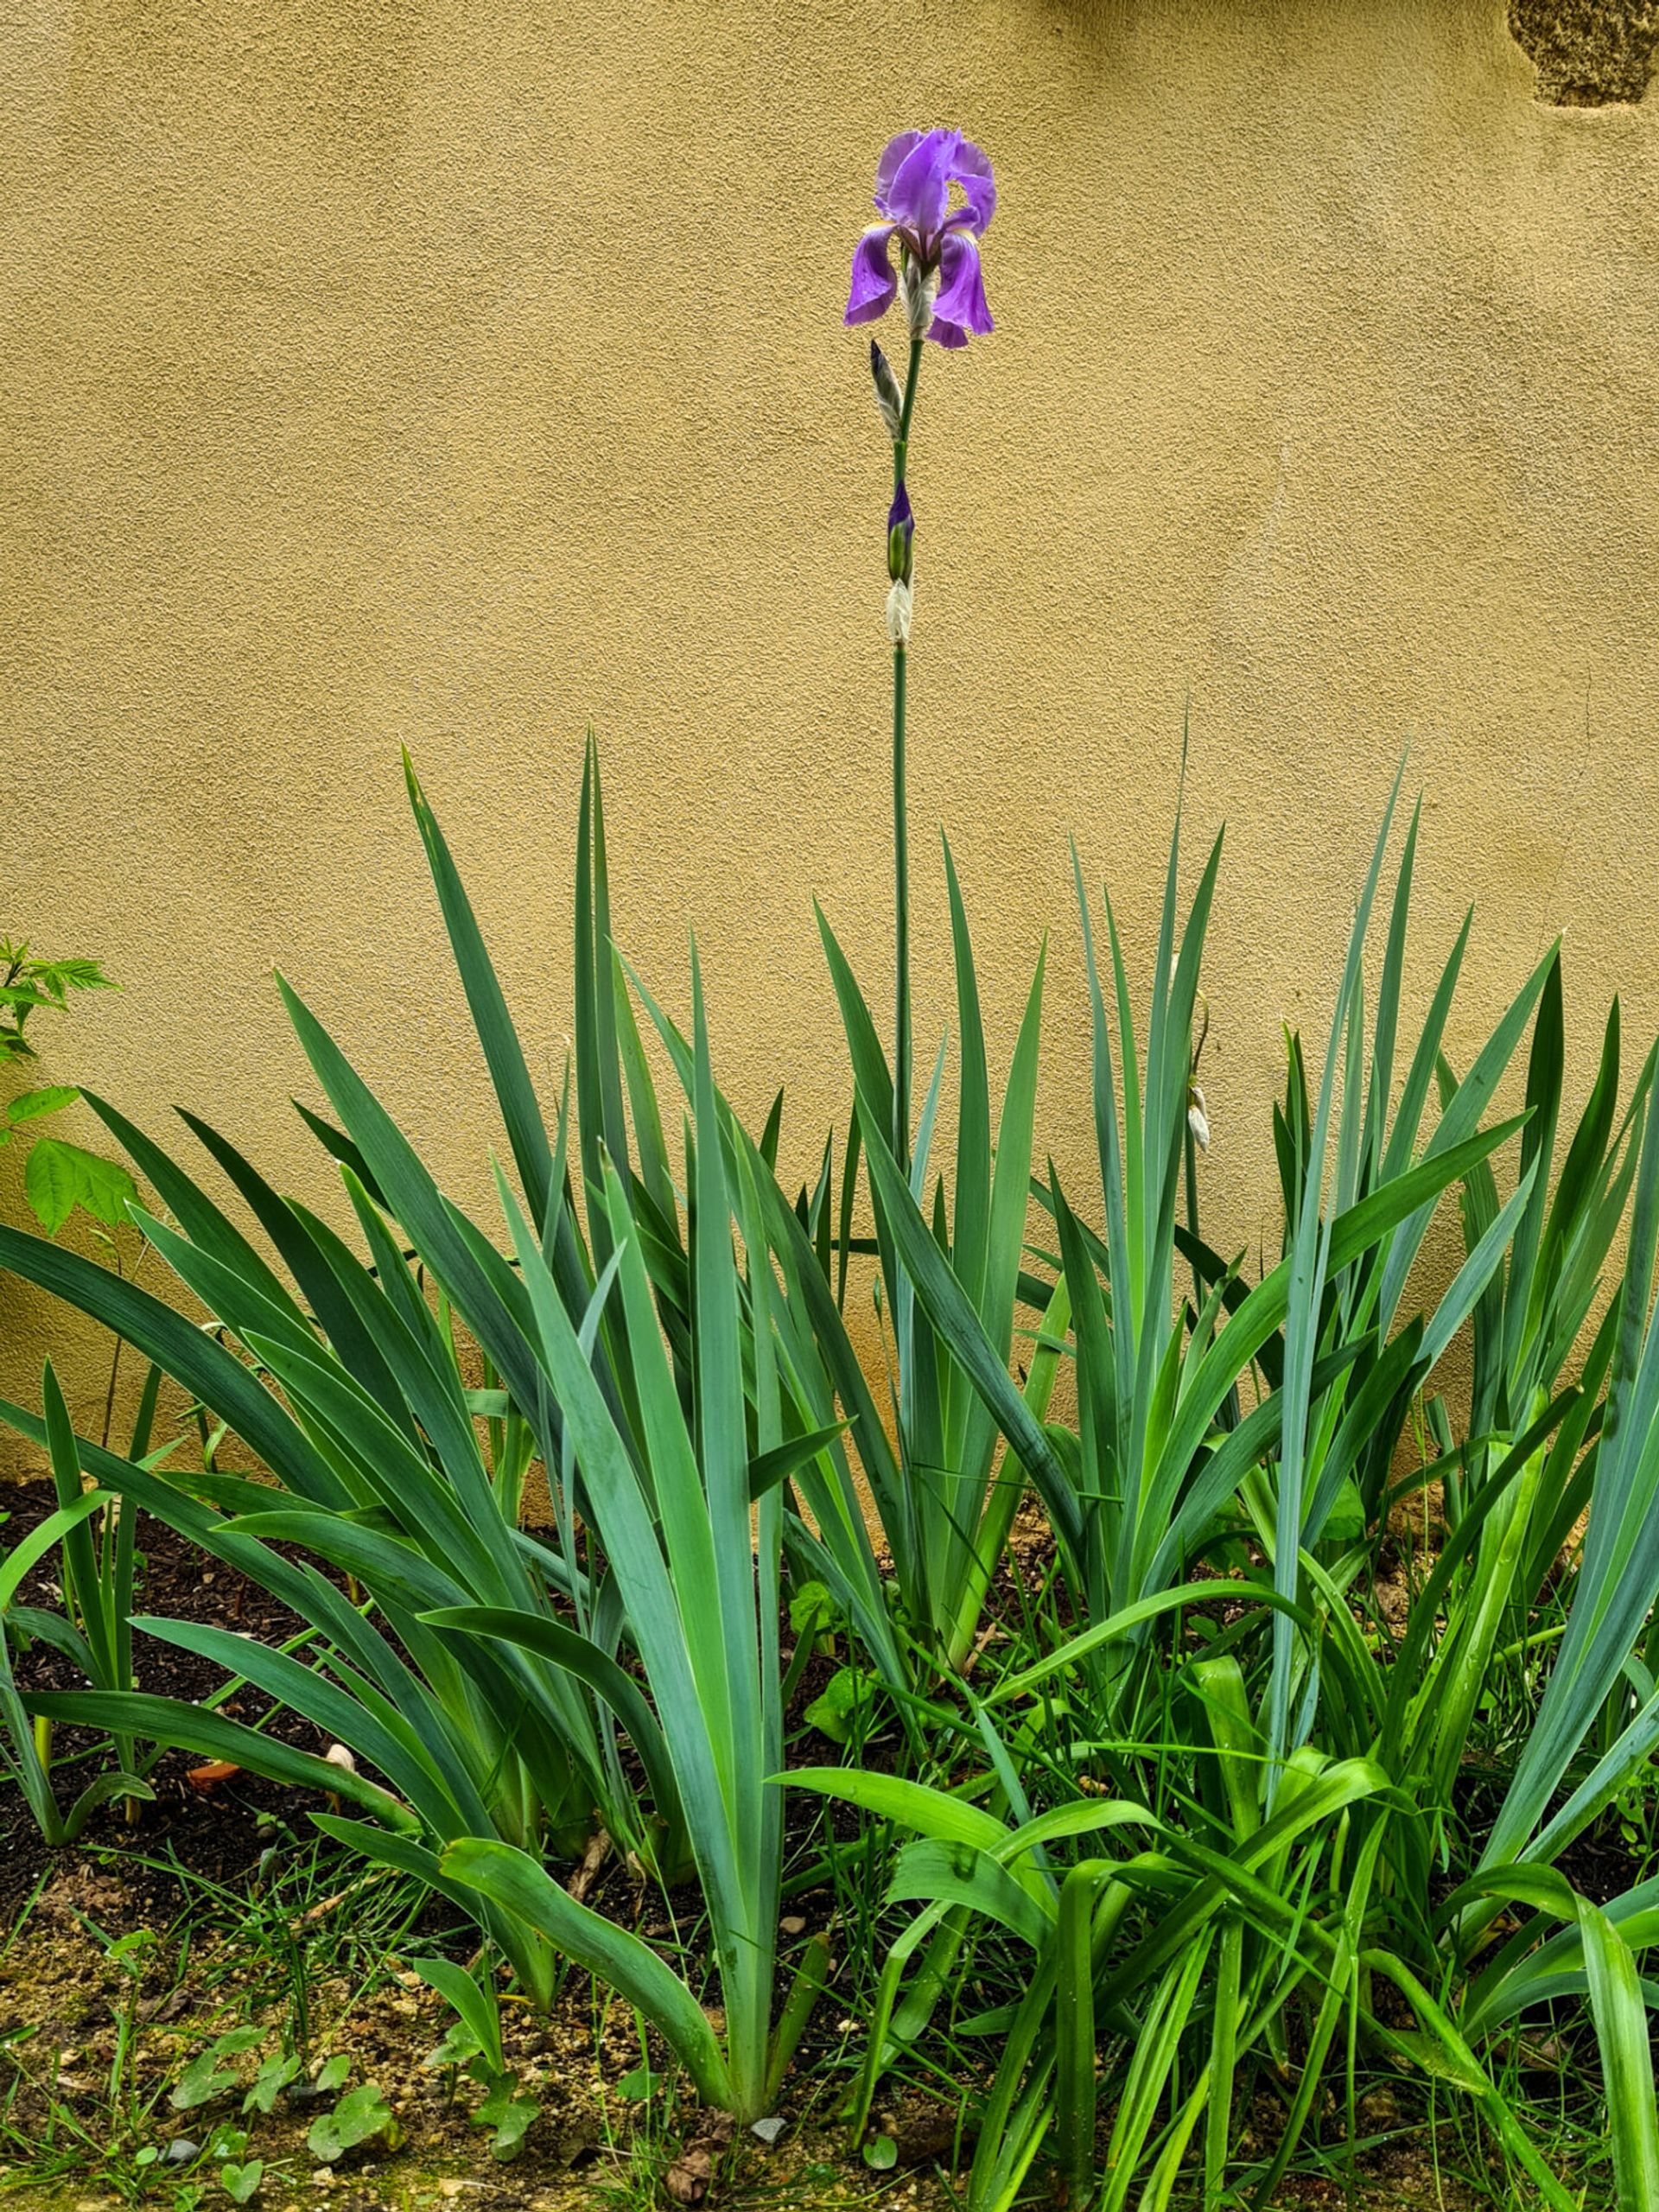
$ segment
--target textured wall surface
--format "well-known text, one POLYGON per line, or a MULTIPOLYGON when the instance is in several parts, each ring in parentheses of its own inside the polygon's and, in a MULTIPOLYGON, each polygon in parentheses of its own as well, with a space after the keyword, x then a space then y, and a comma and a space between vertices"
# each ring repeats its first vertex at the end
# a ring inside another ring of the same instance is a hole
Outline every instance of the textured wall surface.
MULTIPOLYGON (((459 1196, 484 1208, 494 1131, 403 797, 397 749, 410 746, 469 878, 537 1071, 554 1083, 571 1020, 567 921, 581 742, 591 721, 608 762, 619 931, 636 963, 683 1006, 687 930, 698 931, 722 1077, 756 1114, 784 1081, 798 1166, 844 1103, 811 894, 884 989, 889 915, 880 442, 858 337, 838 321, 876 149, 911 121, 956 120, 993 153, 1003 197, 985 252, 996 336, 925 365, 911 473, 919 519, 912 743, 922 1037, 948 1013, 937 823, 949 826, 969 895, 1001 1055, 1043 931, 1052 931, 1043 1139, 1077 1176, 1087 1155, 1085 1022, 1065 837, 1110 882, 1143 971, 1188 700, 1192 830, 1229 830, 1210 967, 1211 1224, 1233 1246, 1275 1234, 1268 1120, 1285 1019, 1322 1029, 1371 829, 1403 747, 1427 795, 1414 993, 1471 899, 1479 909, 1452 1044, 1465 1052, 1555 931, 1565 928, 1576 1085, 1615 988, 1643 1038, 1659 1023, 1656 577, 1659 571, 1659 119, 1651 105, 1552 105, 1500 0, 1010 0, 467 4, 453 1, 5 0, 0 52, 1 671, 10 789, 0 925, 105 959, 126 984, 43 1039, 46 1079, 86 1078, 153 1128, 181 1100, 314 1198, 327 1181, 286 1099, 311 1094, 268 975, 279 963, 320 1008, 459 1196)), ((101 1354, 9 1281, 0 1286, 0 1389, 30 1395, 48 1342, 86 1405, 101 1354)), ((18 1212, 11 1156, 0 1160, 0 1208, 18 1212)))

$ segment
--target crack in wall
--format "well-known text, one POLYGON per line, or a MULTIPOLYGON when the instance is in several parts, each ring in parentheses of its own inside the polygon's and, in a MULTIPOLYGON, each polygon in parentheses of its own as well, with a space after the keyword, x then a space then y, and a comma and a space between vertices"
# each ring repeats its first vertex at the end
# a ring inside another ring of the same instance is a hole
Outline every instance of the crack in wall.
POLYGON ((1536 99, 1546 105, 1593 107, 1640 102, 1649 80, 1659 37, 1659 0, 1508 0, 1509 31, 1537 68, 1536 99))

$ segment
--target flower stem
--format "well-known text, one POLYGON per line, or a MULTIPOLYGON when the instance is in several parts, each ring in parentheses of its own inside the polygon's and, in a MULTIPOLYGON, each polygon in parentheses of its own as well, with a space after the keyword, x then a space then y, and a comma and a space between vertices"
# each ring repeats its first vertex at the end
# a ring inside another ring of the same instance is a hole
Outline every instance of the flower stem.
MULTIPOLYGON (((908 859, 906 791, 906 704, 907 647, 900 642, 893 646, 893 762, 895 901, 896 1029, 894 1060, 893 1147, 899 1168, 908 1170, 912 1090, 912 1030, 910 981, 908 859)), ((894 496, 905 487, 908 442, 923 348, 922 340, 912 339, 899 435, 893 446, 894 496)))
POLYGON ((912 1020, 910 1000, 907 834, 906 793, 906 722, 907 650, 899 643, 893 647, 893 767, 895 886, 896 1022, 893 1144, 899 1166, 907 1172, 911 1094, 912 1020))

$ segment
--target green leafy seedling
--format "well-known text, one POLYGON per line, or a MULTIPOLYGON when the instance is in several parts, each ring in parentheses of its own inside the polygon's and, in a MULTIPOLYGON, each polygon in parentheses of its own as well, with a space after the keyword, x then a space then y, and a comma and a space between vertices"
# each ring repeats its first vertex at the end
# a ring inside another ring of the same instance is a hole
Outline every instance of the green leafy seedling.
POLYGON ((477 2035, 465 2021, 456 2018, 450 2023, 446 2032, 438 2044, 422 2061, 423 2066, 429 2069, 448 2068, 452 2069, 468 2068, 483 2055, 477 2035))
POLYGON ((541 2110, 538 2101, 519 2088, 517 2075, 505 2063, 502 2047, 499 2005, 487 1974, 480 1980, 448 1960, 415 1961, 415 1971, 451 2004, 456 2012, 442 2040, 422 2063, 427 2067, 461 2069, 485 2087, 486 2095, 470 2116, 473 2126, 492 2129, 491 2155, 503 2162, 516 2156, 527 2130, 541 2110))
POLYGON ((243 2101, 242 2110, 245 2114, 256 2112, 267 2116, 272 2113, 282 2093, 297 2076, 302 2064, 297 2055, 272 2054, 263 2060, 243 2101))
POLYGON ((830 1679, 822 1694, 807 1707, 803 1718, 807 1726, 814 1727, 837 1745, 846 1745, 851 1738, 855 1716, 870 1710, 878 1686, 874 1676, 861 1670, 842 1667, 830 1679))
POLYGON ((243 2164, 230 2162, 221 2166, 219 2177, 221 2187, 234 2203, 240 2205, 248 2203, 258 2190, 264 2170, 263 2160, 256 2158, 243 2164))
POLYGON ((105 1954, 108 1961, 135 1979, 142 1977, 145 1955, 161 1939, 154 1929, 140 1929, 111 1941, 105 1954))
POLYGON ((175 2111, 194 2110, 233 2091, 238 2084, 236 2072, 224 2063, 254 2048, 264 2039, 264 2031, 255 2026, 229 2031, 212 2042, 188 2064, 168 2100, 175 2111))
POLYGON ((509 2072, 498 2078, 472 2116, 473 2126, 493 2130, 490 2147, 492 2157, 505 2163, 517 2155, 526 2133, 541 2111, 538 2101, 518 2088, 516 2076, 509 2072))
POLYGON ((366 2082, 343 2096, 336 2107, 314 2122, 307 2135, 308 2148, 323 2164, 334 2164, 347 2152, 375 2139, 382 2139, 388 2148, 395 2147, 398 2134, 397 2120, 378 2084, 366 2082))
POLYGON ((427 2064, 463 2065, 481 2056, 492 2076, 505 2071, 498 1999, 487 1970, 480 1979, 446 1958, 433 1958, 414 1961, 414 1971, 450 2005, 457 2018, 427 2064))
POLYGON ((806 1639, 823 1656, 833 1653, 836 1610, 830 1592, 823 1582, 811 1580, 801 1585, 790 1599, 788 1615, 791 1631, 798 1637, 806 1639))

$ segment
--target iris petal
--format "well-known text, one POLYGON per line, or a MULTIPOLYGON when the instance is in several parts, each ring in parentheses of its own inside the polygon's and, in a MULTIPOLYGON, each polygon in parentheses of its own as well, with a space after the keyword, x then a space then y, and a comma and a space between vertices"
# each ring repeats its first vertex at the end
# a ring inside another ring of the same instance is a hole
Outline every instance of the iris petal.
POLYGON ((989 159, 977 145, 963 139, 959 145, 952 168, 952 179, 962 186, 967 205, 955 213, 950 219, 952 227, 964 227, 977 235, 984 233, 995 210, 996 193, 989 159))
POLYGON ((885 314, 893 302, 897 289, 897 276, 890 259, 889 246, 895 226, 890 223, 873 226, 863 232, 854 254, 849 297, 844 317, 845 324, 853 325, 874 321, 885 314))
POLYGON ((943 240, 940 256, 941 282, 929 335, 947 348, 965 345, 970 334, 988 334, 994 327, 984 292, 979 253, 975 238, 964 229, 954 229, 943 240))
POLYGON ((922 242, 925 254, 944 226, 949 206, 949 183, 962 141, 957 132, 939 127, 922 136, 899 164, 887 189, 885 211, 893 221, 922 242))
POLYGON ((877 165, 874 204, 884 213, 887 213, 887 197, 897 173, 903 162, 920 141, 923 133, 912 130, 896 134, 884 149, 877 165))

